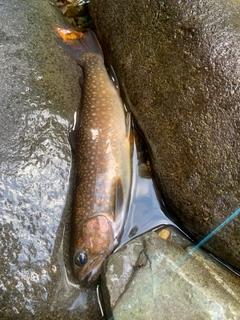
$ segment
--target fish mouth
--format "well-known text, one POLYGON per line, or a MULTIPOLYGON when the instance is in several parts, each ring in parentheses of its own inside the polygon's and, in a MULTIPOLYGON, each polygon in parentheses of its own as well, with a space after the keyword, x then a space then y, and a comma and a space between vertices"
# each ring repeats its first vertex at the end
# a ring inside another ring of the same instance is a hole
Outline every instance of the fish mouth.
MULTIPOLYGON (((88 284, 89 285, 93 284, 98 278, 101 272, 102 268, 102 264, 103 260, 104 260, 103 258, 102 261, 99 262, 97 261, 96 260, 100 260, 98 259, 94 260, 93 262, 93 266, 95 261, 98 263, 94 266, 93 270, 87 275, 86 280, 88 284)), ((102 256, 100 257, 102 258, 102 256)))
POLYGON ((97 279, 98 277, 95 276, 93 272, 89 272, 91 273, 85 278, 87 280, 85 280, 89 286, 93 284, 94 284, 94 283, 97 279))
POLYGON ((85 278, 87 282, 88 285, 90 285, 94 283, 98 278, 101 273, 102 269, 102 265, 104 261, 105 257, 103 251, 98 257, 93 260, 90 266, 91 270, 91 271, 85 278))
POLYGON ((101 272, 101 267, 100 270, 92 271, 83 278, 80 280, 82 284, 87 286, 89 287, 93 285, 94 285, 95 281, 96 283, 101 272))
POLYGON ((78 279, 83 287, 91 287, 96 281, 97 283, 98 276, 100 273, 97 275, 95 275, 95 273, 91 271, 91 272, 86 275, 82 277, 79 277, 78 279))

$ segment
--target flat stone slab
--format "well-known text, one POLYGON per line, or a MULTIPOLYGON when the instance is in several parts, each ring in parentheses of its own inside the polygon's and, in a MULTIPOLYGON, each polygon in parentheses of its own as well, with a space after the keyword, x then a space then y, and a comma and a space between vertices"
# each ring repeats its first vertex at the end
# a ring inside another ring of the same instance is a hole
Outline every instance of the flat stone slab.
POLYGON ((105 298, 109 318, 111 318, 111 309, 115 320, 128 319, 140 320, 145 319, 175 320, 176 318, 183 319, 205 319, 237 319, 240 313, 240 278, 228 270, 200 249, 189 255, 192 245, 186 238, 172 227, 161 230, 161 239, 155 232, 151 232, 130 242, 124 247, 109 257, 105 265, 106 273, 102 280, 104 296, 110 299, 105 298))

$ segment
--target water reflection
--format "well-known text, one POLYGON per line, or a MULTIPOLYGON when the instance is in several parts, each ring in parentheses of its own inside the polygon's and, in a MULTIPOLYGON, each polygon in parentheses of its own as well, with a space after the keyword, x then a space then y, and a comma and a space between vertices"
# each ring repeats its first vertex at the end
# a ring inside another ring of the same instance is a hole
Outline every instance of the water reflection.
POLYGON ((146 146, 139 132, 135 131, 134 133, 133 152, 133 167, 132 190, 129 211, 126 221, 123 234, 119 245, 117 249, 118 249, 132 239, 144 233, 162 225, 175 225, 168 217, 167 219, 168 214, 163 201, 157 198, 151 173, 151 169, 149 165, 149 159, 146 146))

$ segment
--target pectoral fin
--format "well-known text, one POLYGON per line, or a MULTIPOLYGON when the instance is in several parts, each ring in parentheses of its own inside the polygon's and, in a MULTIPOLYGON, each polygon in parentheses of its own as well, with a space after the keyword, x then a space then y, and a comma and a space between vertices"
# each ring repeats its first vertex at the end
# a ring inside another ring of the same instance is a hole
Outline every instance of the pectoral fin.
POLYGON ((117 177, 115 181, 115 192, 114 209, 114 219, 115 221, 120 218, 122 211, 124 196, 122 181, 120 177, 117 177))

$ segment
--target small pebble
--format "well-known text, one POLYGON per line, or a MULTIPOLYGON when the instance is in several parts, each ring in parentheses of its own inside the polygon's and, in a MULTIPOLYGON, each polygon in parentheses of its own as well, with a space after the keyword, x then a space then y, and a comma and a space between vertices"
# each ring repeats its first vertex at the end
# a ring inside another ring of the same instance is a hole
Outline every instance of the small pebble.
POLYGON ((169 237, 170 235, 170 231, 167 229, 162 229, 158 234, 159 237, 166 241, 169 237))

